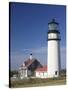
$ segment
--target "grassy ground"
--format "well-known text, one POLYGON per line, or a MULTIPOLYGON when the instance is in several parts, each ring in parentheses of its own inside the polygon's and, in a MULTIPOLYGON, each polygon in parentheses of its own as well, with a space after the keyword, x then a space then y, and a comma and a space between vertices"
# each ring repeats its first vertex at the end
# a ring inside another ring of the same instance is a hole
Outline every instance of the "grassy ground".
POLYGON ((58 78, 44 79, 31 79, 25 80, 27 79, 21 80, 19 80, 11 81, 11 86, 12 88, 23 87, 32 87, 41 86, 45 86, 58 85, 65 85, 66 83, 66 78, 64 77, 60 77, 62 78, 58 78))

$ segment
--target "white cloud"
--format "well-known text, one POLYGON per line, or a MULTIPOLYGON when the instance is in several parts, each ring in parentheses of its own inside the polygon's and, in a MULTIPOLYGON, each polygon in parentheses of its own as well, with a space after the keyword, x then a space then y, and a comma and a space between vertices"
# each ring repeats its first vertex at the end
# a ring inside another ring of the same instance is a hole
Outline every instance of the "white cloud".
POLYGON ((47 51, 47 47, 42 47, 38 48, 32 48, 28 49, 30 48, 22 49, 22 52, 26 52, 39 53, 46 53, 47 51))
POLYGON ((66 68, 66 48, 65 47, 61 47, 60 52, 61 57, 60 55, 61 60, 61 68, 66 68))
POLYGON ((66 52, 66 47, 62 47, 60 48, 61 52, 66 52))
POLYGON ((46 53, 47 51, 47 47, 42 47, 40 48, 35 49, 34 48, 33 53, 46 53))

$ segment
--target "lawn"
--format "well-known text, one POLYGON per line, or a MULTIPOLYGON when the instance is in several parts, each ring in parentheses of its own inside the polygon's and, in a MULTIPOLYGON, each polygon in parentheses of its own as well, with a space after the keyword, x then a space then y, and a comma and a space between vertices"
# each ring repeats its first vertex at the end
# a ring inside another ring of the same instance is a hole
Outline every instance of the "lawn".
POLYGON ((11 88, 24 87, 34 87, 41 86, 45 86, 58 85, 65 85, 66 83, 66 78, 64 77, 59 77, 61 78, 57 78, 45 79, 41 79, 35 78, 37 79, 31 79, 31 78, 27 80, 28 79, 19 80, 11 81, 11 88))

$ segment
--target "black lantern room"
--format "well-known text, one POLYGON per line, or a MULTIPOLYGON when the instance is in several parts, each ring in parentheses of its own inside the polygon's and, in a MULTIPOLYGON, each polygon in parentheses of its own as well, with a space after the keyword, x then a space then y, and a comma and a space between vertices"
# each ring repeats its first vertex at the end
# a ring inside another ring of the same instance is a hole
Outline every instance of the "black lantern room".
POLYGON ((52 21, 48 23, 48 40, 60 40, 60 36, 59 33, 60 35, 59 28, 59 23, 56 22, 55 19, 52 19, 52 21))

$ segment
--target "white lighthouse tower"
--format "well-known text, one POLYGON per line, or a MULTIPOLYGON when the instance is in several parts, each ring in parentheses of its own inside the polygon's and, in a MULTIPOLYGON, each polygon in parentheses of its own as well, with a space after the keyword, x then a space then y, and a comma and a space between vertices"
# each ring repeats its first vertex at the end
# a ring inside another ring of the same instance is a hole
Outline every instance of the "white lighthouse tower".
POLYGON ((52 19, 52 21, 48 23, 48 30, 49 28, 48 33, 48 77, 50 78, 54 77, 58 77, 59 76, 60 66, 60 32, 58 31, 59 27, 59 23, 56 22, 55 19, 52 19))

